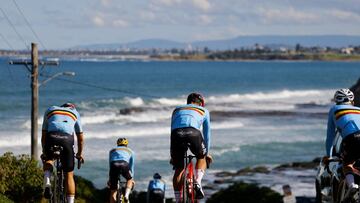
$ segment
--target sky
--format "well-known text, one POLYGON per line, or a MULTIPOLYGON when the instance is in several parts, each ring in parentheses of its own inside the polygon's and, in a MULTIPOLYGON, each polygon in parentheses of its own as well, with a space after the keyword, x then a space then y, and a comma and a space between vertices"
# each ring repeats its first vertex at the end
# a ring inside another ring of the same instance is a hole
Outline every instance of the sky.
POLYGON ((40 43, 39 49, 65 49, 80 45, 118 43, 125 43, 145 39, 164 39, 182 42, 187 42, 207 40, 227 39, 245 35, 360 35, 360 0, 225 0, 60 0, 1 0, 0 9, 0 49, 24 49, 32 42, 40 43))

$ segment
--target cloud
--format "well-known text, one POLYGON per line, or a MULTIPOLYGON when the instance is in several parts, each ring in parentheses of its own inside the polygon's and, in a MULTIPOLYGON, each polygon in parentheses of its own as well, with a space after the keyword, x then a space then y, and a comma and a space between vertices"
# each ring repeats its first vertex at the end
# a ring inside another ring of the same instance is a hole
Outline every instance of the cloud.
POLYGON ((155 3, 160 5, 171 6, 175 4, 178 4, 182 2, 182 0, 154 0, 155 3))
POLYGON ((109 6, 111 2, 111 0, 101 0, 101 4, 104 6, 109 6))
POLYGON ((121 19, 116 19, 118 20, 114 20, 112 24, 114 25, 112 26, 119 27, 126 27, 130 24, 129 23, 121 19))
POLYGON ((268 24, 278 24, 297 23, 304 24, 318 22, 320 18, 319 17, 319 16, 310 12, 300 11, 296 10, 292 7, 288 8, 276 9, 278 8, 267 9, 260 7, 256 11, 261 19, 260 19, 263 23, 268 24))
POLYGON ((212 23, 213 20, 211 19, 213 18, 208 15, 200 15, 199 17, 200 23, 204 25, 208 25, 208 24, 212 23))
POLYGON ((334 9, 329 12, 328 11, 328 16, 329 15, 336 19, 341 21, 354 22, 354 21, 359 22, 360 20, 360 14, 355 13, 353 12, 336 9, 334 9))
POLYGON ((101 16, 97 15, 93 17, 92 21, 96 26, 100 27, 105 25, 105 21, 104 20, 101 16))
POLYGON ((209 0, 192 0, 192 3, 195 7, 200 9, 204 11, 208 11, 211 7, 211 4, 207 1, 209 0))

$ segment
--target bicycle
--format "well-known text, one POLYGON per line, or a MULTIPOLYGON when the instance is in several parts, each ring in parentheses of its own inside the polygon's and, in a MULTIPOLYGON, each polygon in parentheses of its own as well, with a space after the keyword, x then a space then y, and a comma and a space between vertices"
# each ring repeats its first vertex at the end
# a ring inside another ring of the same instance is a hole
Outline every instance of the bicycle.
POLYGON ((125 196, 126 182, 121 180, 121 175, 119 175, 117 184, 117 188, 116 201, 118 203, 125 203, 125 196))
POLYGON ((197 203, 197 201, 195 198, 194 184, 195 184, 194 180, 195 180, 194 170, 194 166, 192 160, 192 159, 196 157, 196 156, 190 154, 188 155, 186 150, 186 152, 184 158, 184 168, 183 177, 182 196, 182 201, 185 203, 197 203))
MULTIPOLYGON (((53 155, 55 162, 54 162, 56 173, 57 174, 53 176, 52 193, 52 198, 50 198, 50 203, 64 203, 66 202, 65 185, 65 177, 61 161, 61 154, 63 150, 63 147, 57 145, 53 145, 50 149, 53 155)), ((82 160, 78 159, 78 169, 82 168, 81 167, 81 161, 82 160)))

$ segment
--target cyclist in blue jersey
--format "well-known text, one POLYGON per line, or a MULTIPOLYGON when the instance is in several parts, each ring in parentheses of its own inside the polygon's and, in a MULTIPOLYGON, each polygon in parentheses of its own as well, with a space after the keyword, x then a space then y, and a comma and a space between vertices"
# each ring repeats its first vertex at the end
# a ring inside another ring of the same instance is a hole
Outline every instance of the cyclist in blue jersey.
POLYGON ((201 181, 205 173, 206 165, 206 159, 213 160, 209 154, 211 133, 210 130, 210 115, 208 110, 204 108, 205 102, 203 96, 197 93, 191 93, 187 99, 187 103, 188 104, 176 107, 172 114, 171 125, 171 163, 173 164, 175 171, 173 178, 173 185, 176 201, 177 202, 181 202, 181 179, 184 169, 184 157, 189 145, 190 150, 196 157, 197 161, 195 167, 195 182, 196 199, 202 199, 204 195, 201 185, 201 181), (203 126, 203 135, 200 130, 203 126))
POLYGON ((116 201, 117 189, 117 183, 119 175, 121 175, 127 180, 125 192, 125 201, 129 203, 129 195, 135 183, 133 180, 134 174, 134 165, 135 157, 134 153, 131 149, 127 147, 129 141, 125 138, 119 138, 117 141, 117 147, 110 150, 109 155, 109 163, 110 167, 109 174, 109 179, 108 183, 110 187, 110 203, 114 203, 116 201))
POLYGON ((354 181, 353 170, 354 170, 353 165, 356 160, 360 158, 360 108, 353 106, 354 102, 354 94, 348 89, 341 89, 337 90, 334 96, 334 100, 336 104, 330 109, 328 119, 327 129, 326 148, 327 156, 323 159, 326 164, 328 158, 330 154, 331 147, 337 131, 339 132, 343 139, 341 146, 341 156, 343 160, 343 171, 345 175, 347 184, 349 188, 347 196, 354 194, 359 187, 354 181))
POLYGON ((148 186, 147 197, 147 203, 163 203, 165 199, 165 183, 161 178, 161 177, 159 173, 155 173, 153 176, 153 180, 150 181, 148 186))
POLYGON ((45 198, 50 199, 52 195, 51 192, 51 186, 50 179, 53 168, 53 155, 51 152, 51 147, 55 145, 63 146, 63 150, 61 156, 61 161, 65 175, 67 194, 67 203, 74 203, 75 193, 75 184, 73 176, 74 164, 74 151, 73 147, 74 143, 74 133, 77 137, 77 141, 78 151, 76 155, 77 159, 84 161, 82 153, 84 140, 80 116, 76 109, 74 104, 70 103, 66 103, 61 106, 52 106, 45 112, 42 129, 42 137, 41 141, 42 145, 43 153, 41 157, 43 161, 44 177, 45 188, 44 195, 45 198))

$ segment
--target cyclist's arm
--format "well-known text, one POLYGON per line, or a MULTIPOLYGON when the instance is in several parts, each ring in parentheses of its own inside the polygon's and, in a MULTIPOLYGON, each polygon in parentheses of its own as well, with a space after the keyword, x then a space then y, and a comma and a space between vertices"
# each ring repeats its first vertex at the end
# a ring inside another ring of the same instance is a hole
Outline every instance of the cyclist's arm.
POLYGON ((83 134, 81 131, 80 133, 76 133, 77 137, 78 152, 76 152, 80 155, 82 155, 84 142, 83 134))
POLYGON ((210 121, 210 115, 208 111, 206 111, 206 113, 203 124, 203 130, 205 146, 207 150, 207 154, 209 153, 210 147, 211 136, 210 121))
POLYGON ((333 117, 334 115, 332 108, 329 112, 328 118, 327 129, 326 146, 326 152, 327 156, 330 156, 330 152, 333 141, 335 137, 336 132, 336 128, 333 117))
POLYGON ((43 119, 42 128, 42 134, 41 141, 42 147, 44 150, 46 136, 48 124, 47 123, 47 115, 49 110, 47 110, 44 115, 43 119))
POLYGON ((134 179, 134 173, 135 175, 134 170, 135 155, 133 151, 132 153, 129 161, 130 169, 133 177, 134 179))

